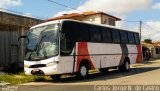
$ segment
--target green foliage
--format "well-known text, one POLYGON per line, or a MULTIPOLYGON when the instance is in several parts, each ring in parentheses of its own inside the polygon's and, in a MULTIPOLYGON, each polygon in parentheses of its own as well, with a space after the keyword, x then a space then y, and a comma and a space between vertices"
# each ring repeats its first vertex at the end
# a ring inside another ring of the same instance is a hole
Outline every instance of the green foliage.
POLYGON ((152 43, 152 40, 150 39, 144 39, 144 42, 148 43, 152 43))
POLYGON ((37 81, 42 81, 52 79, 48 77, 50 76, 29 76, 25 75, 22 71, 21 73, 15 74, 14 74, 0 75, 0 81, 7 82, 11 84, 18 84, 30 82, 37 81))

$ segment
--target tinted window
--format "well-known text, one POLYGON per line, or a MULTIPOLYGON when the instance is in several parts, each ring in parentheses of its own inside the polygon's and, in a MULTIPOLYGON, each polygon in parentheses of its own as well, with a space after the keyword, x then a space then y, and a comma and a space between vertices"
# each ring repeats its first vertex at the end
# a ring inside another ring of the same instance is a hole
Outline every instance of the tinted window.
POLYGON ((117 30, 111 30, 112 32, 112 36, 114 44, 115 43, 120 43, 120 38, 119 31, 117 30))
POLYGON ((60 47, 61 51, 60 49, 61 53, 61 55, 70 55, 73 49, 74 45, 74 43, 71 39, 70 35, 68 35, 65 33, 61 33, 60 40, 61 44, 60 47))
POLYGON ((102 28, 101 34, 102 33, 103 42, 108 42, 106 43, 112 42, 111 32, 110 29, 106 28, 102 28))
POLYGON ((134 34, 130 32, 128 32, 128 36, 129 42, 130 44, 134 44, 135 42, 134 38, 134 34))
POLYGON ((123 31, 120 31, 121 38, 121 42, 124 43, 128 43, 128 41, 127 32, 123 31))
POLYGON ((89 41, 89 35, 88 26, 84 24, 78 23, 80 24, 78 24, 75 26, 74 26, 76 30, 74 31, 77 31, 78 41, 85 42, 89 41))
POLYGON ((159 48, 156 48, 156 54, 159 54, 159 48))
POLYGON ((79 41, 84 42, 89 41, 89 34, 88 30, 87 25, 80 23, 68 21, 66 22, 64 22, 62 26, 62 31, 65 31, 63 32, 68 33, 66 34, 71 36, 71 40, 77 42, 75 41, 79 41))
POLYGON ((139 35, 138 33, 134 33, 135 38, 135 42, 136 44, 140 44, 139 35))
POLYGON ((70 37, 72 41, 76 41, 78 37, 77 36, 76 29, 77 31, 76 26, 78 25, 73 22, 67 21, 63 23, 62 28, 63 33, 65 33, 65 35, 70 36, 70 37))
POLYGON ((73 22, 64 22, 62 26, 62 30, 60 38, 61 45, 60 46, 61 51, 61 55, 70 55, 74 47, 77 40, 77 34, 75 28, 76 24, 73 22))
POLYGON ((91 26, 89 30, 90 32, 91 42, 101 42, 101 35, 100 28, 96 26, 91 26))

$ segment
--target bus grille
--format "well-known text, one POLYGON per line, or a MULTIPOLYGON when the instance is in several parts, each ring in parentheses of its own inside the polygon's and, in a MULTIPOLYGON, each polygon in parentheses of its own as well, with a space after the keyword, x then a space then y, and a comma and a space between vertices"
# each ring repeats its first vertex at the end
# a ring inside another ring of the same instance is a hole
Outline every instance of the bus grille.
POLYGON ((37 68, 46 67, 46 64, 38 64, 34 65, 32 65, 28 68, 37 68))

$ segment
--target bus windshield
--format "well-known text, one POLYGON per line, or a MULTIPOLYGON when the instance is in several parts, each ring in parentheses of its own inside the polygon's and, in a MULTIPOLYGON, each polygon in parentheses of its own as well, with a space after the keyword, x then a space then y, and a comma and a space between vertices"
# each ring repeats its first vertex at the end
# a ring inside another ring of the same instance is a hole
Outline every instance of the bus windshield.
POLYGON ((31 29, 29 33, 28 34, 27 39, 28 37, 28 42, 26 46, 25 60, 34 60, 32 61, 45 59, 47 58, 58 55, 58 28, 59 27, 58 24, 51 24, 53 25, 48 25, 35 28, 31 29))

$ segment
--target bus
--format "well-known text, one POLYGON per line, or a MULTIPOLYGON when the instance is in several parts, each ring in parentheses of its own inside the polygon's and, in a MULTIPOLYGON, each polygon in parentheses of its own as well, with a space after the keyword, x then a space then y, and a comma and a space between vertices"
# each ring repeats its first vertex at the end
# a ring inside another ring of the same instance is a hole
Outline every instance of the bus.
POLYGON ((85 78, 88 74, 90 70, 99 69, 100 72, 105 73, 111 68, 115 67, 122 71, 128 71, 130 68, 130 64, 138 63, 142 61, 142 57, 141 46, 139 37, 139 33, 135 32, 128 31, 110 26, 100 24, 96 24, 79 21, 67 19, 60 19, 62 20, 50 21, 31 27, 29 33, 27 34, 27 38, 24 61, 24 70, 26 75, 49 75, 52 79, 57 79, 61 77, 61 75, 68 74, 75 74, 81 78, 85 78))

